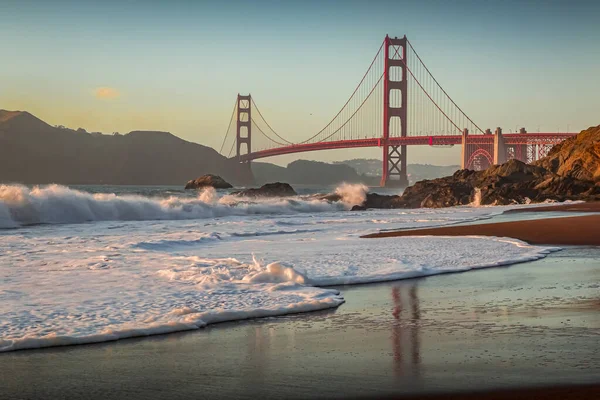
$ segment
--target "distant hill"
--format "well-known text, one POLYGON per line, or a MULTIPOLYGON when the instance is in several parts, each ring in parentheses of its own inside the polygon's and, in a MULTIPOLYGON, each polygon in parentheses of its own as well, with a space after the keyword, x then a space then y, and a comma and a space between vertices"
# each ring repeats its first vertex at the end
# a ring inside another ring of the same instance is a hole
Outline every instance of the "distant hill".
MULTIPOLYGON (((453 174, 456 170, 460 169, 460 165, 440 166, 425 164, 409 164, 407 167, 407 173, 409 176, 409 181, 411 184, 418 181, 426 179, 433 179, 453 174)), ((382 161, 377 159, 354 159, 338 162, 335 164, 344 164, 353 167, 359 174, 374 177, 380 177, 382 173, 382 161)))
POLYGON ((89 133, 83 129, 73 130, 61 126, 53 127, 27 112, 0 110, 0 182, 82 184, 134 184, 141 185, 164 184, 184 184, 189 180, 208 173, 219 174, 232 183, 239 184, 247 183, 251 173, 235 162, 219 154, 214 149, 181 139, 167 132, 145 131, 134 131, 124 135, 114 134, 89 133))
POLYGON ((360 175, 353 167, 344 164, 336 163, 334 164, 322 162, 305 160, 298 160, 291 163, 286 167, 282 167, 268 163, 252 162, 252 169, 256 182, 260 184, 275 181, 280 181, 295 184, 308 184, 323 185, 336 184, 341 182, 356 183, 363 183, 372 185, 376 184, 380 181, 371 177, 360 175))
MULTIPOLYGON (((253 184, 251 171, 257 184, 279 181, 295 184, 329 185, 344 182, 378 185, 381 174, 381 161, 373 159, 358 159, 332 163, 303 160, 297 160, 284 167, 262 162, 252 162, 252 171, 220 154, 212 148, 183 140, 167 132, 149 131, 135 131, 122 135, 117 133, 108 135, 97 132, 89 132, 81 128, 74 130, 59 126, 52 126, 27 112, 0 110, 0 182, 16 182, 28 184, 58 183, 63 184, 109 184, 156 185, 163 184, 184 185, 187 181, 205 174, 218 174, 236 186, 253 184)), ((442 167, 429 165, 411 164, 408 169, 410 183, 452 174, 459 166, 442 167)))
MULTIPOLYGON (((375 159, 355 159, 338 162, 329 163, 305 160, 297 160, 284 167, 262 162, 252 162, 252 170, 257 183, 263 183, 277 181, 299 184, 334 184, 342 182, 355 183, 364 183, 371 186, 375 186, 379 184, 382 171, 382 161, 375 159)), ((408 164, 409 183, 425 179, 433 179, 451 174, 461 168, 457 165, 452 166, 438 166, 422 164, 408 164)))

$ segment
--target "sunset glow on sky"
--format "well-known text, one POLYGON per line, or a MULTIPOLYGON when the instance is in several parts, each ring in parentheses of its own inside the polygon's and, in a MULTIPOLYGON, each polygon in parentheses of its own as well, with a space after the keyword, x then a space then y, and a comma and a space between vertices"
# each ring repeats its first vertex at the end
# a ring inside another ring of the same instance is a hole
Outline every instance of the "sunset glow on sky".
MULTIPOLYGON (((302 140, 322 128, 341 107, 362 76, 386 34, 400 36, 406 34, 440 83, 467 114, 483 127, 502 126, 506 132, 525 125, 529 131, 576 131, 598 124, 600 105, 600 28, 600 1, 458 1, 256 1, 203 2, 199 1, 61 1, 3 0, 0 4, 0 82, 0 109, 26 110, 49 123, 109 133, 136 130, 165 130, 192 141, 219 149, 237 93, 251 93, 270 123, 292 140, 302 140)), ((379 148, 302 154, 266 160, 284 164, 298 157, 330 161, 358 157, 380 157, 379 148)), ((432 162, 430 149, 410 149, 409 162, 432 162)), ((457 164, 459 149, 440 151, 436 164, 457 164)))

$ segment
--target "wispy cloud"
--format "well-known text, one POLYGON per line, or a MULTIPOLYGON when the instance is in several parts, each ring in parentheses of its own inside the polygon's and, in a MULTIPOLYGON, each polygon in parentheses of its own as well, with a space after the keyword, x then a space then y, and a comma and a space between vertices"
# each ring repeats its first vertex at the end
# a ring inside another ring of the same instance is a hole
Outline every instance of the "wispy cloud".
POLYGON ((120 94, 118 90, 114 88, 108 87, 98 87, 94 92, 96 98, 101 99, 114 99, 120 96, 120 94))

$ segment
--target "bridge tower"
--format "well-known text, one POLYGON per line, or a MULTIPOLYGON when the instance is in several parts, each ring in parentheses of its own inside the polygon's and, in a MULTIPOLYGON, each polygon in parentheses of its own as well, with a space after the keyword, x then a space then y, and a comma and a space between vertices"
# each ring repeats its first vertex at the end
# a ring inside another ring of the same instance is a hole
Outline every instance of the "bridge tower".
POLYGON ((407 42, 406 35, 402 38, 391 38, 386 34, 384 46, 384 60, 383 119, 383 136, 382 140, 383 154, 383 172, 380 186, 387 187, 404 187, 408 186, 407 170, 406 145, 389 145, 391 121, 395 117, 400 119, 400 135, 404 138, 407 134, 407 106, 408 102, 407 65, 407 42), (394 90, 400 90, 400 107, 390 105, 390 95, 394 90), (401 73, 390 74, 391 67, 401 73))
MULTIPOLYGON (((251 150, 251 95, 242 95, 238 94, 237 99, 237 126, 236 145, 237 149, 236 154, 238 158, 244 154, 249 154, 251 150), (245 153, 242 153, 242 144, 246 145, 245 153)), ((248 165, 251 161, 247 161, 248 165)))

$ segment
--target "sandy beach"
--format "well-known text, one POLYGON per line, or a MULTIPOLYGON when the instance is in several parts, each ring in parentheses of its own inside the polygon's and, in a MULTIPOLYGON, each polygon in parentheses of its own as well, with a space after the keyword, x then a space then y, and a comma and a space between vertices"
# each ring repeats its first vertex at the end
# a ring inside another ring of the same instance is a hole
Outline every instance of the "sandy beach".
POLYGON ((347 302, 338 308, 327 311, 214 325, 198 331, 91 345, 6 353, 0 354, 2 369, 0 388, 3 399, 76 398, 130 399, 197 398, 340 398, 423 396, 439 395, 443 398, 484 398, 479 394, 463 397, 468 393, 486 392, 486 398, 570 398, 567 392, 592 398, 599 388, 579 385, 597 384, 600 370, 599 268, 600 248, 567 248, 540 260, 511 266, 377 284, 340 287, 347 302), (530 396, 532 387, 547 388, 535 392, 552 396, 530 396), (567 389, 550 389, 559 386, 567 389))
POLYGON ((545 206, 539 206, 528 208, 518 208, 506 211, 505 214, 519 213, 530 212, 600 212, 600 202, 576 202, 578 203, 570 204, 553 205, 545 206))
MULTIPOLYGON (((542 218, 527 220, 479 224, 459 225, 431 228, 384 232, 364 236, 368 238, 397 237, 418 235, 429 236, 464 236, 468 235, 506 237, 516 238, 534 244, 600 246, 600 213, 581 216, 568 217, 542 218)), ((585 208, 581 207, 575 211, 582 212, 585 208)), ((550 207, 547 211, 559 211, 550 207)), ((521 210, 524 212, 532 210, 521 210)))

